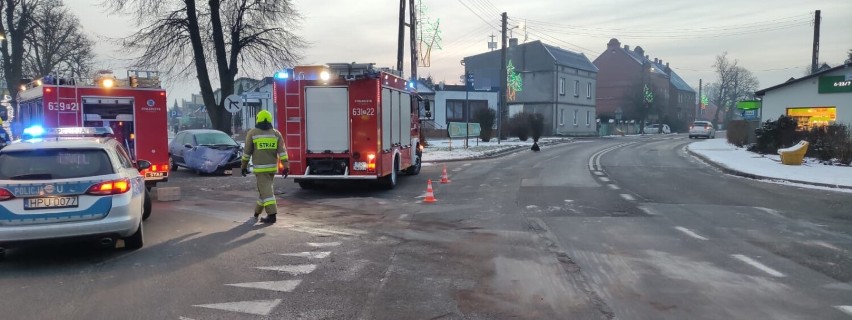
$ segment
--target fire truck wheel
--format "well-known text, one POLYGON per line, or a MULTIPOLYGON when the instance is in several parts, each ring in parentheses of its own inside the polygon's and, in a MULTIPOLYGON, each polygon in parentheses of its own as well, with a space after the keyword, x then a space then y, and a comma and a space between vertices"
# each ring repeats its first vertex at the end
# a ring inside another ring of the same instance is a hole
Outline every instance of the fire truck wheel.
POLYGON ((143 221, 148 219, 150 216, 152 212, 152 202, 151 198, 150 193, 146 191, 144 196, 143 209, 143 213, 142 217, 143 221))
POLYGON ((169 167, 171 171, 177 171, 178 169, 178 167, 175 162, 172 156, 169 156, 169 167))
POLYGON ((388 175, 382 178, 382 182, 383 186, 387 189, 393 189, 396 187, 397 183, 399 168, 399 158, 395 158, 394 160, 394 164, 392 172, 388 175))
POLYGON ((415 164, 404 171, 408 175, 418 175, 420 172, 422 166, 422 162, 421 160, 422 156, 421 154, 417 154, 415 160, 415 164))

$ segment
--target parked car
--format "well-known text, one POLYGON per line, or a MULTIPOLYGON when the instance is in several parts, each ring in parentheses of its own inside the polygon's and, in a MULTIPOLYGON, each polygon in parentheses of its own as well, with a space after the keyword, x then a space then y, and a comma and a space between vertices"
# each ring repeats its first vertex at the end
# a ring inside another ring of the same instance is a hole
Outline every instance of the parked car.
POLYGON ((666 134, 670 134, 671 132, 670 127, 666 124, 652 124, 644 127, 643 130, 645 134, 656 134, 660 133, 660 128, 662 125, 662 133, 666 134))
POLYGON ((206 129, 193 129, 178 132, 169 144, 169 164, 172 171, 177 171, 180 166, 194 171, 199 174, 204 173, 223 174, 228 175, 232 174, 232 170, 239 167, 242 154, 242 147, 232 138, 222 131, 206 129))
POLYGON ((106 247, 115 247, 116 239, 124 239, 125 248, 133 250, 143 247, 143 222, 151 213, 151 200, 144 183, 144 176, 139 172, 151 167, 151 162, 144 160, 133 161, 122 144, 110 136, 113 132, 107 128, 62 128, 64 133, 55 133, 56 138, 42 139, 45 130, 34 126, 30 138, 6 146, 0 153, 0 259, 8 248, 32 242, 82 240, 95 241, 106 247))
POLYGON ((708 121, 696 121, 690 126, 689 131, 689 139, 701 137, 708 138, 715 138, 716 131, 714 128, 712 123, 708 121))

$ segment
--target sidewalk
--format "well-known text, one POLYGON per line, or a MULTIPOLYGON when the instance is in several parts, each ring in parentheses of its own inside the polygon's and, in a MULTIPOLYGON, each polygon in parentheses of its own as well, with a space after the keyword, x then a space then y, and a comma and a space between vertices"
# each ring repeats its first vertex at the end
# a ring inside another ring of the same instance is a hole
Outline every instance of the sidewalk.
POLYGON ((852 192, 852 167, 844 166, 835 166, 825 165, 808 158, 802 166, 791 166, 781 164, 779 155, 762 155, 750 152, 744 149, 728 144, 725 138, 716 138, 692 143, 687 146, 688 151, 711 165, 729 174, 755 179, 769 180, 806 187, 816 187, 836 189, 841 189, 852 192))
MULTIPOLYGON (((448 139, 427 139, 428 146, 425 148, 422 161, 425 163, 434 162, 445 162, 466 160, 491 158, 522 150, 528 150, 533 144, 532 139, 525 141, 521 141, 516 138, 501 141, 498 145, 496 138, 491 139, 491 142, 477 142, 477 139, 471 138, 468 142, 468 148, 464 149, 464 139, 454 139, 451 141, 448 139)), ((542 137, 539 142, 539 146, 544 147, 556 144, 574 142, 575 138, 563 137, 542 137)))

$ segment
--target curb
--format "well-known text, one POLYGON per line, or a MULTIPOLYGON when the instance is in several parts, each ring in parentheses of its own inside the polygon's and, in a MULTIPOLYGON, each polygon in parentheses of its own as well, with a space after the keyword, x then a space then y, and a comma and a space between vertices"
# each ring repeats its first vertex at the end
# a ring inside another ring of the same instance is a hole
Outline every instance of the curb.
MULTIPOLYGON (((531 145, 518 145, 503 150, 487 153, 480 156, 454 159, 450 159, 426 161, 423 163, 446 163, 475 160, 482 160, 498 158, 510 154, 530 149, 531 145)), ((559 140, 551 140, 547 142, 538 143, 540 147, 550 146, 568 143, 572 143, 576 140, 573 138, 563 138, 559 140)))
POLYGON ((737 170, 728 167, 722 164, 712 161, 707 157, 691 150, 687 145, 686 149, 689 154, 698 158, 707 164, 727 174, 758 180, 778 181, 815 186, 838 189, 852 190, 852 186, 838 185, 813 182, 804 181, 763 176, 737 170))

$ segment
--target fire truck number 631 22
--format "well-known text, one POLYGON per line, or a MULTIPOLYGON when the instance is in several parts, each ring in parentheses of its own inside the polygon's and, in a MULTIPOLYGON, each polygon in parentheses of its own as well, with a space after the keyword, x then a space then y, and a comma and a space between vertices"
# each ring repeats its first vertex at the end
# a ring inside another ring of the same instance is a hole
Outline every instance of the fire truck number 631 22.
POLYGON ((47 108, 48 106, 48 110, 57 111, 79 111, 79 104, 77 103, 54 102, 53 102, 49 102, 47 108))

